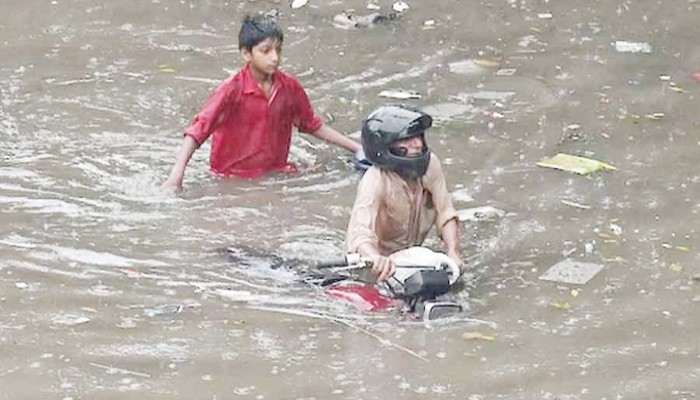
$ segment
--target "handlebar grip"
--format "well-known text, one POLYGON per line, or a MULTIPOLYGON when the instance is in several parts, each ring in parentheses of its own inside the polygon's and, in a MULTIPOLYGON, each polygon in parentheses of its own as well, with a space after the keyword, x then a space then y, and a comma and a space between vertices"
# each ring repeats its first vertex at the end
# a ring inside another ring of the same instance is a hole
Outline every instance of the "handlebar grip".
POLYGON ((317 268, 323 268, 346 267, 354 267, 371 266, 373 262, 369 259, 361 257, 358 253, 348 253, 344 257, 337 259, 325 261, 322 261, 317 264, 317 268))
POLYGON ((344 257, 340 258, 331 260, 323 261, 317 263, 316 267, 321 269, 328 268, 340 267, 344 267, 349 265, 347 258, 348 257, 344 257))

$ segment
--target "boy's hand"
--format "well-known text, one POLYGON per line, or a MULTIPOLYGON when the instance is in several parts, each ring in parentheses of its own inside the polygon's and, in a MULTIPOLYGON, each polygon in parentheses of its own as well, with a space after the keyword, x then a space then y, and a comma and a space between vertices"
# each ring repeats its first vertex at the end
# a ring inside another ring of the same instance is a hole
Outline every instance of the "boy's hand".
POLYGON ((161 187, 161 191, 171 194, 179 193, 182 189, 182 180, 175 180, 170 178, 164 182, 161 187))
POLYGON ((364 150, 361 146, 355 153, 352 159, 352 163, 357 171, 362 171, 367 170, 372 164, 367 158, 365 154, 364 150))
POLYGON ((383 282, 394 274, 395 270, 394 263, 388 257, 377 255, 372 257, 372 274, 376 276, 377 283, 383 282))

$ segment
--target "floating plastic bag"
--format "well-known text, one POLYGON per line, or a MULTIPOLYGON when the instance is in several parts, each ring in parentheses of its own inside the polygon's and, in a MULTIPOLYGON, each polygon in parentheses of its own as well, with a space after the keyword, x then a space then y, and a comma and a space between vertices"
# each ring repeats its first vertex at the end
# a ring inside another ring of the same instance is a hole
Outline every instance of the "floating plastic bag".
POLYGON ((613 44, 616 50, 616 51, 624 53, 642 53, 647 54, 652 52, 652 47, 650 44, 642 42, 617 41, 616 41, 613 44))

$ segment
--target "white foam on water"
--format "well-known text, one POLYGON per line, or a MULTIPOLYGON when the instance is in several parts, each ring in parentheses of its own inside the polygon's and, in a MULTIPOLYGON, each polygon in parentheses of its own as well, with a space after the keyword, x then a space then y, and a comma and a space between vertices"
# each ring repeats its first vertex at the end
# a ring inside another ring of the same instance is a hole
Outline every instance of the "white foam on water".
POLYGON ((101 252, 84 249, 80 249, 55 246, 48 246, 48 248, 54 251, 59 258, 84 264, 91 265, 118 267, 149 266, 147 267, 165 267, 170 265, 170 264, 155 260, 126 258, 121 256, 106 252, 101 252))
POLYGON ((97 276, 89 273, 86 271, 78 272, 74 272, 53 268, 43 266, 22 261, 10 260, 6 262, 8 266, 15 268, 28 270, 42 273, 63 276, 77 279, 86 280, 92 280, 97 278, 97 276))
POLYGON ((46 214, 62 214, 68 217, 77 217, 83 215, 85 212, 82 207, 66 201, 55 199, 35 199, 23 197, 0 196, 0 203, 13 204, 16 209, 24 209, 31 213, 46 214))

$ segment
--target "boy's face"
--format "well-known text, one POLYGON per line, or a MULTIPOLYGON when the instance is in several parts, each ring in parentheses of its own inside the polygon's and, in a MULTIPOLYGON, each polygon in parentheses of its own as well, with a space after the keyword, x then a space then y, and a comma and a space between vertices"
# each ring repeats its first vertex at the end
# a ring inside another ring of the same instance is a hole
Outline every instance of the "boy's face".
POLYGON ((268 38, 257 44, 250 50, 243 48, 242 54, 247 63, 257 72, 264 75, 272 75, 277 69, 281 60, 282 44, 278 39, 268 38))

